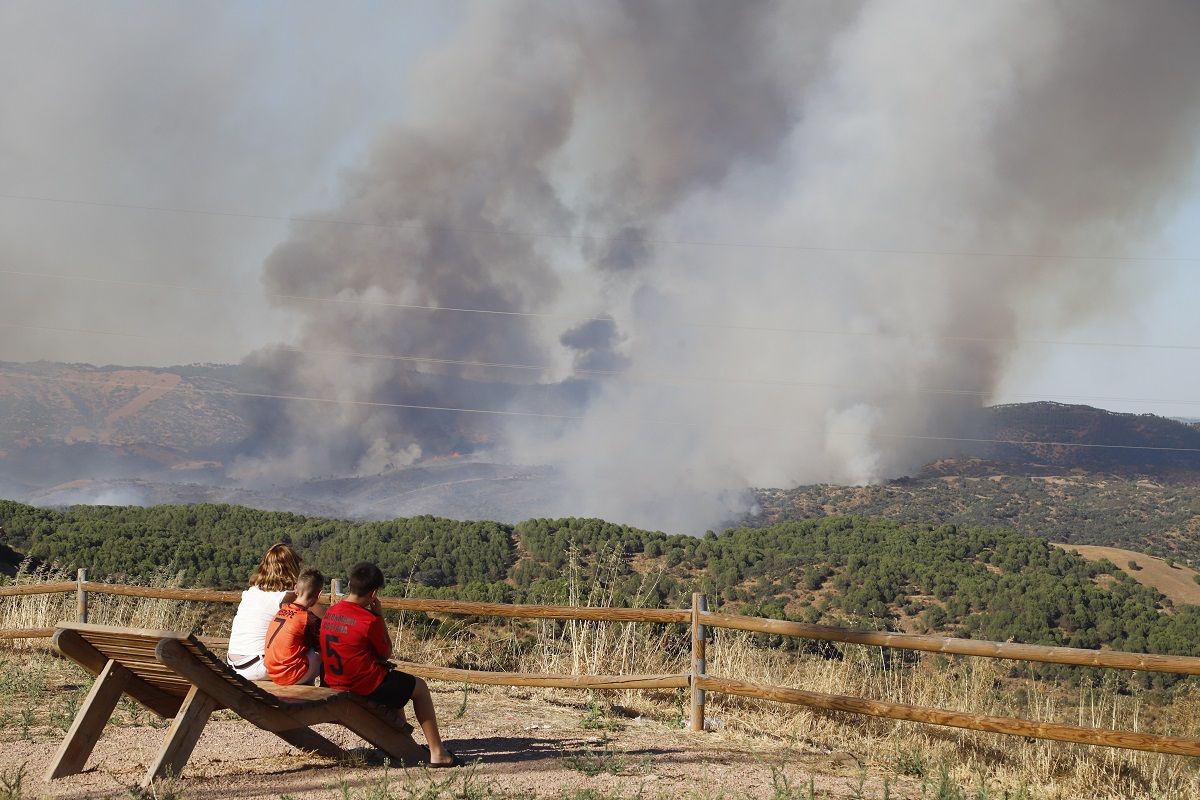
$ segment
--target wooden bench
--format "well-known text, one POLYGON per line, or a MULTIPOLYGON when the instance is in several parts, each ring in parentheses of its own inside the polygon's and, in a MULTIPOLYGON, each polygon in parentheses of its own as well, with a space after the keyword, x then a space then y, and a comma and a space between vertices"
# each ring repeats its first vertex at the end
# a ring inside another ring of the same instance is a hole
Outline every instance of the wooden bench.
POLYGON ((226 707, 263 730, 270 731, 297 748, 336 758, 347 755, 343 749, 310 728, 317 723, 341 724, 403 766, 427 761, 428 753, 411 739, 412 729, 397 713, 351 693, 316 687, 284 687, 265 682, 253 683, 241 677, 194 635, 168 631, 125 628, 65 622, 58 626, 52 640, 57 650, 97 677, 46 773, 47 781, 81 772, 123 693, 156 715, 172 721, 141 785, 146 786, 162 776, 180 776, 212 712, 226 707))

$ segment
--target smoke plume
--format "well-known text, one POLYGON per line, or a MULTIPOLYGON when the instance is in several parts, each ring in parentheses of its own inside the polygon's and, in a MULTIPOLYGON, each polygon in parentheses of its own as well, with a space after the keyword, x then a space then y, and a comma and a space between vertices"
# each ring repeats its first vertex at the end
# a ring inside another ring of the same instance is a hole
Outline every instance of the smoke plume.
POLYGON ((1188 3, 980 2, 937 6, 903 2, 714 2, 478 4, 457 38, 428 57, 414 76, 408 113, 344 179, 344 202, 325 216, 345 224, 301 224, 269 257, 262 277, 269 293, 339 302, 287 301, 303 325, 294 349, 265 349, 250 356, 275 392, 380 405, 293 403, 264 408, 254 451, 237 464, 241 476, 270 479, 317 473, 373 472, 453 451, 558 467, 570 489, 547 513, 594 515, 647 526, 694 532, 747 509, 744 487, 817 481, 868 482, 910 470, 946 444, 921 437, 957 436, 997 385, 1017 337, 1069 326, 1125 297, 1143 268, 1112 259, 1148 241, 1187 185, 1200 127, 1200 6, 1188 3), (549 414, 544 418, 421 410, 397 405, 549 414), (431 311, 422 307, 518 312, 524 315, 431 311), (542 365, 543 371, 447 363, 542 365))

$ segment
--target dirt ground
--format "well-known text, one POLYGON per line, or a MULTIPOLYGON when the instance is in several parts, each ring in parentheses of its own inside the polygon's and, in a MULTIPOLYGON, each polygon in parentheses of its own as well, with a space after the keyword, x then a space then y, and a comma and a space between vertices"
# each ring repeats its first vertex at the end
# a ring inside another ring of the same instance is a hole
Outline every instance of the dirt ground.
MULTIPOLYGON (((459 718, 462 690, 445 689, 436 694, 445 739, 470 766, 453 770, 390 769, 356 737, 337 726, 318 726, 321 733, 346 747, 357 747, 358 762, 338 763, 305 754, 223 711, 207 727, 181 779, 158 787, 149 797, 197 800, 241 798, 411 798, 538 797, 591 799, 637 797, 809 797, 810 781, 816 797, 918 797, 921 787, 891 775, 886 796, 881 775, 868 775, 852 754, 833 752, 815 745, 774 741, 723 732, 691 733, 661 722, 622 714, 619 708, 601 717, 587 707, 506 696, 498 691, 470 695, 465 713, 459 718)), ((0 773, 10 778, 25 765, 24 798, 138 797, 130 788, 139 782, 162 737, 163 728, 125 721, 107 727, 83 773, 47 784, 41 778, 63 734, 49 729, 31 731, 27 738, 0 743, 0 773)))

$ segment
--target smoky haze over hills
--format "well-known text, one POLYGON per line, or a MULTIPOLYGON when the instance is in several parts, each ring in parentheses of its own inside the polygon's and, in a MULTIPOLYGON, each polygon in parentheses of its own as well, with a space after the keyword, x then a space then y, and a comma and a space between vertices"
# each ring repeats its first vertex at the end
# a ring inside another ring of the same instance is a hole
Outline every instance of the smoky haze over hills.
MULTIPOLYGON (((238 369, 140 371, 102 403, 60 383, 15 401, 0 488, 43 492, 66 464, 86 465, 85 478, 151 481, 138 491, 157 497, 184 483, 246 493, 256 504, 337 502, 338 492, 356 494, 349 513, 384 514, 389 493, 417 505, 453 485, 483 514, 492 480, 516 508, 606 518, 655 529, 699 531, 754 509, 751 487, 885 481, 947 456, 948 438, 985 438, 996 418, 984 412, 1024 341, 1041 341, 1128 307, 1154 278, 1155 262, 1121 260, 1152 244, 1193 179, 1200 133, 1200 4, 982 1, 947 5, 934 15, 917 3, 865 0, 539 3, 465 3, 459 24, 416 63, 394 123, 370 132, 366 154, 346 164, 325 208, 310 209, 275 243, 260 272, 278 343, 248 353, 238 369), (373 490, 335 482, 369 475, 373 490), (230 385, 260 397, 220 395, 230 385)), ((117 185, 162 206, 185 206, 155 180, 212 189, 189 197, 205 208, 272 202, 256 193, 266 175, 340 151, 328 124, 353 98, 314 115, 305 135, 268 125, 254 143, 263 171, 241 170, 225 124, 244 127, 271 52, 254 35, 188 34, 196 19, 158 11, 76 64, 68 51, 53 66, 89 77, 48 127, 36 113, 0 130, 0 145, 62 140, 62 131, 94 130, 86 160, 101 166, 129 111, 166 107, 189 131, 165 149, 149 125, 139 126, 140 165, 117 185), (172 41, 182 41, 183 74, 142 68, 172 41), (236 51, 214 60, 209 46, 224 43, 236 51)), ((147 237, 103 250, 107 264, 138 257, 162 283, 189 284, 210 265, 230 262, 218 233, 197 234, 173 215, 147 237)), ((146 287, 129 286, 104 307, 105 319, 165 321, 146 287)), ((95 263, 96 236, 60 237, 34 270, 95 263)), ((84 327, 39 284, 27 293, 0 297, 0 314, 48 303, 58 324, 84 327)), ((354 40, 353 24, 328 31, 334 51, 354 40)), ((1035 456, 1056 468, 1076 455, 1047 448, 1035 456)), ((0 240, 4 263, 25 264, 25 251, 0 240)), ((1125 470, 1119 457, 1096 455, 1095 469, 1125 470)), ((17 87, 24 97, 60 96, 34 83, 17 87)), ((316 70, 302 79, 324 87, 338 79, 316 70)), ((100 168, 80 171, 94 187, 107 185, 100 168)), ((185 316, 207 321, 200 303, 185 316)))
MULTIPOLYGON (((552 466, 489 462, 478 453, 426 458, 413 465, 394 464, 374 473, 317 475, 265 485, 238 480, 228 469, 254 441, 255 399, 230 392, 253 393, 260 376, 244 366, 198 366, 164 369, 37 363, 0 366, 0 495, 40 505, 99 504, 111 505, 221 502, 321 516, 377 519, 428 514, 457 518, 509 521, 577 515, 568 498, 567 476, 552 466)), ((1119 414, 1078 405, 1027 403, 980 410, 968 426, 975 438, 1059 442, 1055 446, 945 441, 937 458, 894 486, 906 494, 953 477, 986 479, 990 476, 1066 476, 1082 484, 1144 479, 1175 485, 1186 495, 1200 482, 1200 430, 1184 423, 1150 415, 1119 414), (1069 447, 1067 443, 1128 445, 1125 449, 1069 447)), ((529 385, 515 389, 522 403, 566 402, 553 395, 557 387, 529 385)), ((779 492, 765 489, 745 496, 746 505, 762 504, 766 520, 778 518, 779 492)), ((791 514, 822 514, 815 488, 786 501, 791 514)), ((732 516, 710 522, 706 528, 735 520, 732 516)), ((922 514, 910 499, 909 517, 922 514)), ((1045 522, 1047 510, 1032 515, 1045 522)), ((702 527, 677 531, 698 534, 702 527)), ((485 435, 502 435, 498 427, 485 435)))
POLYGON ((343 203, 324 215, 373 225, 298 225, 264 265, 264 285, 279 296, 337 297, 341 305, 283 301, 300 321, 299 347, 547 367, 541 374, 482 367, 429 367, 383 358, 322 358, 266 347, 247 359, 276 393, 546 414, 560 409, 529 402, 522 382, 563 385, 572 422, 428 414, 378 406, 285 404, 253 418, 256 446, 232 466, 239 480, 262 484, 315 474, 364 472, 464 449, 495 461, 551 465, 564 480, 564 500, 573 511, 653 527, 696 530, 749 509, 746 486, 875 481, 917 468, 943 449, 920 436, 965 436, 996 386, 1017 338, 1066 326, 1126 303, 1134 270, 1119 260, 1070 258, 1078 253, 1119 256, 1147 241, 1186 184, 1195 157, 1200 109, 1199 7, 1192 4, 975 3, 951 5, 935 16, 893 2, 689 4, 477 5, 460 32, 419 65, 410 114, 343 180, 343 203), (390 304, 521 311, 534 317, 397 309, 390 304), (667 381, 590 379, 595 369, 680 376, 667 381), (779 244, 780 248, 705 246, 698 241, 779 244), (1014 259, 956 254, 1035 254, 1014 259))

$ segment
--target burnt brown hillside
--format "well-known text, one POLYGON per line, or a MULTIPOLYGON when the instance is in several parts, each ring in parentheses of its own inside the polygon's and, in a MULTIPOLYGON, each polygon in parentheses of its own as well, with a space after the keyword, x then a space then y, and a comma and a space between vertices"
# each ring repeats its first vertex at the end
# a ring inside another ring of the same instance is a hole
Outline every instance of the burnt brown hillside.
POLYGON ((38 362, 29 364, 0 363, 0 457, 15 455, 15 451, 72 444, 136 447, 152 452, 156 448, 185 454, 233 445, 250 432, 234 398, 221 393, 236 387, 237 371, 235 367, 199 366, 156 369, 38 362))
MULTIPOLYGON (((236 365, 193 365, 164 368, 105 366, 43 362, 20 364, 0 362, 0 473, 5 462, 20 462, 26 481, 34 485, 80 479, 133 476, 144 477, 156 466, 177 470, 222 469, 238 454, 260 455, 270 451, 277 433, 274 423, 285 414, 287 400, 271 397, 260 369, 236 365), (86 471, 73 469, 72 461, 87 463, 86 471)), ((495 441, 494 422, 460 415, 408 413, 395 421, 397 429, 410 431, 424 442, 438 443, 422 455, 435 458, 466 454, 495 441)), ((475 382, 455 376, 429 374, 414 370, 407 378, 401 396, 365 397, 361 399, 437 406, 447 396, 469 395, 475 382)), ((513 402, 547 413, 563 413, 572 405, 575 388, 514 383, 502 387, 499 403, 513 402)))

